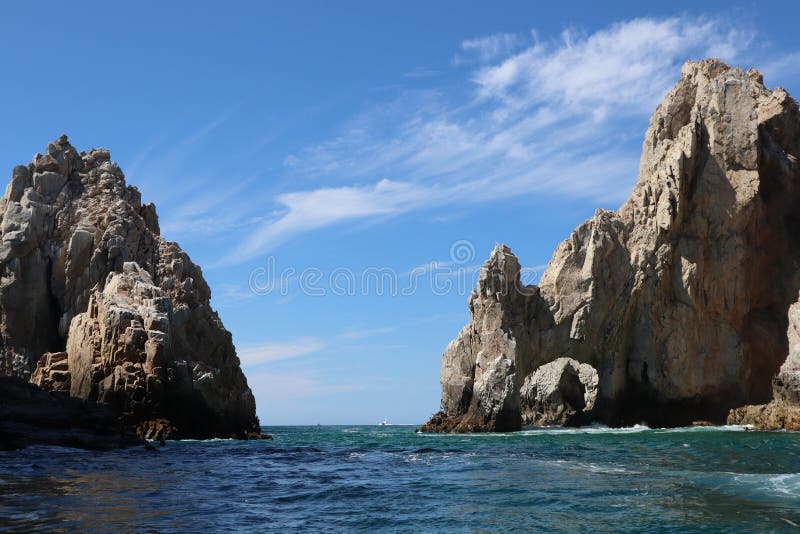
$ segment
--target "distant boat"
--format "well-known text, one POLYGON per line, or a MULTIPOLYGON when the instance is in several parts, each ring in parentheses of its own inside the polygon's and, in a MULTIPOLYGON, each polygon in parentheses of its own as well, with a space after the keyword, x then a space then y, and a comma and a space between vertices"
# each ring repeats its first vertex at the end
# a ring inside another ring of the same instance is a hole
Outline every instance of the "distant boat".
POLYGON ((389 426, 389 424, 387 420, 383 420, 377 425, 380 426, 389 426))

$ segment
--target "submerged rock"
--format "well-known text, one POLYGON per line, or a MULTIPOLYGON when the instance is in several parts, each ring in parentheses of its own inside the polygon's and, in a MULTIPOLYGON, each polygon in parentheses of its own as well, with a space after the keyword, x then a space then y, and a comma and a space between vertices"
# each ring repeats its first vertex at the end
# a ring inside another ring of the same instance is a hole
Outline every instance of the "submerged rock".
POLYGON ((15 167, 0 208, 0 374, 30 379, 42 388, 109 405, 127 426, 152 439, 175 438, 245 437, 259 431, 254 399, 243 374, 230 335, 210 306, 210 290, 199 268, 178 245, 161 238, 155 205, 142 203, 137 188, 126 185, 125 176, 104 148, 78 154, 64 135, 28 165, 15 167))
MULTIPOLYGON (((615 212, 599 210, 558 246, 538 286, 520 287, 518 261, 506 246, 497 247, 481 273, 478 288, 470 298, 471 321, 445 351, 442 361, 442 409, 424 430, 516 430, 524 423, 566 424, 563 401, 539 399, 537 369, 566 357, 597 370, 596 398, 590 414, 591 420, 613 425, 647 423, 652 426, 686 425, 698 420, 725 423, 729 410, 747 404, 765 403, 773 397, 772 379, 777 375, 775 399, 787 406, 796 404, 796 371, 779 371, 789 352, 787 311, 800 290, 800 163, 800 115, 797 104, 783 89, 767 90, 759 73, 730 67, 717 59, 686 63, 679 81, 654 113, 644 140, 638 181, 629 199, 615 212)), ((568 376, 546 398, 569 398, 577 383, 568 376)))

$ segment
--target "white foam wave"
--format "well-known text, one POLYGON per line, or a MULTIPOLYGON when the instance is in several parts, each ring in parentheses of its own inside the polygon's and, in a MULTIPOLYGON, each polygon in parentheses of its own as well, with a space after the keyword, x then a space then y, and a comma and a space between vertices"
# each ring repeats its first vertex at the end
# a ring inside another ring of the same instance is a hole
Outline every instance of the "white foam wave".
POLYGON ((681 427, 656 429, 660 433, 675 433, 698 432, 717 432, 721 431, 740 432, 753 430, 753 425, 721 425, 719 426, 701 426, 681 427))
POLYGON ((792 497, 800 497, 800 473, 764 474, 742 474, 732 473, 735 482, 753 488, 757 488, 775 494, 792 497))
POLYGON ((220 442, 239 441, 233 438, 211 438, 207 439, 191 439, 169 440, 166 441, 173 441, 181 443, 204 442, 202 443, 216 442, 220 442))
POLYGON ((643 432, 652 430, 647 426, 638 424, 631 427, 610 427, 598 424, 594 424, 586 427, 559 427, 555 426, 549 427, 533 427, 522 430, 519 434, 526 435, 539 435, 544 434, 551 435, 566 434, 564 435, 579 434, 623 434, 643 432))
POLYGON ((553 460, 545 462, 563 468, 581 471, 587 471, 592 473, 613 474, 620 474, 631 475, 638 474, 640 472, 613 465, 609 465, 586 462, 579 462, 568 460, 553 460))
POLYGON ((689 427, 663 428, 652 428, 643 424, 638 424, 628 427, 610 427, 600 424, 593 424, 588 426, 580 427, 547 426, 537 427, 524 427, 520 432, 450 433, 428 433, 416 432, 419 436, 442 437, 446 436, 463 437, 507 438, 513 436, 565 435, 586 434, 627 434, 651 431, 655 433, 689 433, 712 432, 743 432, 754 430, 752 425, 693 426, 689 427))

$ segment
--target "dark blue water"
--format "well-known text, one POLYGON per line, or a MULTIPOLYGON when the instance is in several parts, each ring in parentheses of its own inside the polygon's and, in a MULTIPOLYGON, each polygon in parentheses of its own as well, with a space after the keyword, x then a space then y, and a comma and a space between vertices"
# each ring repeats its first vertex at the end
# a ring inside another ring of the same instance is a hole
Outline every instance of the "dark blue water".
POLYGON ((0 455, 0 528, 9 530, 172 531, 435 531, 480 532, 545 530, 566 531, 793 531, 800 523, 800 434, 747 432, 737 429, 652 430, 643 428, 529 431, 515 434, 477 435, 419 435, 410 427, 283 427, 266 429, 276 437, 273 441, 172 442, 156 451, 134 450, 103 453, 40 447, 0 455))

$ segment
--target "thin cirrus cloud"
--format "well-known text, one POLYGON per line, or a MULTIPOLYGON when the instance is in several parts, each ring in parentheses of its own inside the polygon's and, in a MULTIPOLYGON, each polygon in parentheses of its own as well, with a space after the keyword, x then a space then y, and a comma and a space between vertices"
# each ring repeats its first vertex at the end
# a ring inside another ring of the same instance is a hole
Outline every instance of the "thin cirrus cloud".
POLYGON ((351 221, 375 220, 432 207, 490 201, 539 192, 591 199, 603 203, 620 202, 636 177, 642 123, 677 79, 680 66, 685 60, 713 56, 733 61, 741 58, 755 35, 711 18, 637 19, 618 23, 593 33, 565 32, 556 41, 542 42, 534 36, 518 37, 505 34, 462 42, 462 53, 471 53, 481 63, 467 75, 474 91, 466 100, 434 90, 403 93, 396 101, 365 111, 343 126, 338 135, 288 156, 284 172, 310 183, 324 183, 321 187, 278 194, 273 200, 277 207, 261 224, 253 225, 241 244, 229 251, 216 265, 238 264, 258 256, 300 234, 351 221))
MULTIPOLYGON (((509 54, 520 47, 525 43, 525 39, 518 35, 507 33, 499 33, 493 35, 472 39, 462 41, 461 46, 463 53, 457 54, 452 61, 457 64, 473 61, 488 61, 501 56, 509 54)), ((533 34, 534 38, 537 36, 533 34)))
POLYGON ((246 368, 253 368, 284 360, 300 358, 320 352, 336 340, 362 340, 372 336, 389 334, 396 331, 396 327, 377 327, 373 328, 348 330, 326 340, 314 337, 301 337, 286 341, 254 344, 240 346, 237 352, 242 366, 246 368))
POLYGON ((297 234, 324 227, 350 219, 361 219, 366 217, 392 214, 407 210, 424 202, 426 192, 410 184, 382 180, 372 186, 358 187, 323 188, 306 192, 295 192, 278 195, 277 202, 286 208, 285 213, 262 228, 252 233, 238 246, 221 260, 217 265, 225 265, 235 263, 256 256, 271 246, 297 234))
POLYGON ((766 80, 787 79, 796 79, 800 74, 800 52, 790 52, 790 53, 774 58, 758 66, 759 69, 765 77, 766 80))
POLYGON ((253 367, 277 361, 305 356, 318 352, 325 348, 325 344, 322 340, 315 338, 300 338, 285 342, 274 342, 243 346, 238 349, 238 354, 242 367, 253 367))
POLYGON ((272 410, 279 411, 284 408, 289 400, 295 399, 317 397, 363 390, 365 386, 355 383, 329 383, 316 369, 302 369, 292 372, 277 372, 270 370, 248 372, 248 380, 257 399, 260 407, 268 407, 272 410))
POLYGON ((393 327, 383 327, 379 328, 369 329, 346 331, 338 336, 339 339, 350 340, 357 340, 376 335, 387 334, 394 332, 397 329, 393 327))
MULTIPOLYGON (((285 402, 289 398, 302 398, 362 390, 363 386, 359 384, 329 382, 305 357, 315 354, 325 349, 331 344, 339 345, 339 341, 358 341, 374 336, 390 334, 395 331, 396 327, 379 327, 370 329, 348 330, 327 340, 309 337, 280 342, 273 342, 239 346, 238 353, 242 368, 246 370, 252 387, 260 402, 265 402, 269 405, 285 402)), ((360 347, 356 346, 347 348, 352 350, 360 347)))

